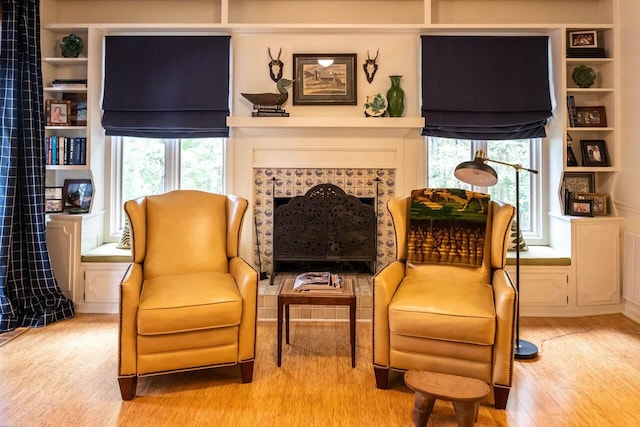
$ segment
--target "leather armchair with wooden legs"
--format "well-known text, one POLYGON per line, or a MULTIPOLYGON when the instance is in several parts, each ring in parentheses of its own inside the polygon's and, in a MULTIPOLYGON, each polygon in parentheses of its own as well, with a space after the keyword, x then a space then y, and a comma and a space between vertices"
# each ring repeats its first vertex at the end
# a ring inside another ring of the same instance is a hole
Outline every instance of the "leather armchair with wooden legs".
POLYGON ((257 271, 238 255, 242 223, 248 204, 247 200, 233 195, 223 195, 191 190, 179 190, 160 195, 143 197, 125 202, 125 210, 130 222, 133 262, 123 278, 120 289, 119 383, 123 401, 135 398, 138 377, 239 364, 243 383, 252 382, 255 355, 258 275, 257 271))
POLYGON ((407 230, 409 225, 411 196, 390 199, 388 206, 395 227, 397 258, 373 277, 374 304, 373 323, 373 362, 377 388, 388 389, 389 370, 407 371, 411 369, 426 370, 481 379, 492 386, 495 408, 505 409, 512 382, 516 317, 517 313, 517 292, 504 269, 511 222, 516 210, 510 205, 490 200, 487 215, 483 258, 480 266, 457 266, 438 264, 412 264, 407 262, 408 246, 407 230))

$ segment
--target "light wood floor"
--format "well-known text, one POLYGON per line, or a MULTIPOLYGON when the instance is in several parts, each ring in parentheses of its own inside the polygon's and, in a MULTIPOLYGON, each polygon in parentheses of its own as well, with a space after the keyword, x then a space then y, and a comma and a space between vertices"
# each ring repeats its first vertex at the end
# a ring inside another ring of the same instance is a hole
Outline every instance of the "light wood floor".
MULTIPOLYGON (((139 381, 137 398, 131 402, 121 402, 117 382, 117 315, 79 315, 72 319, 29 331, 0 348, 0 426, 289 426, 410 426, 413 396, 398 373, 392 377, 390 391, 376 390, 371 363, 371 323, 357 323, 357 367, 350 368, 348 323, 292 323, 292 344, 284 348, 282 368, 276 366, 276 323, 260 323, 258 327, 257 355, 253 384, 242 384, 236 367, 146 378, 139 381)), ((496 410, 485 401, 481 404, 477 426, 640 426, 640 326, 621 315, 583 318, 522 318, 521 337, 538 345, 541 354, 536 361, 517 361, 515 367, 515 382, 506 411, 496 410)), ((450 403, 437 402, 428 426, 454 426, 455 420, 450 403)))

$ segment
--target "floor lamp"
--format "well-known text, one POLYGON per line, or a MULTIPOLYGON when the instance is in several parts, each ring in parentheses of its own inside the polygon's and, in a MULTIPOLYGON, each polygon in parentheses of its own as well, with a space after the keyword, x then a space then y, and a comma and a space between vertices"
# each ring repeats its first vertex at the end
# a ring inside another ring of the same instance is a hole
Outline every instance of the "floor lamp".
MULTIPOLYGON (((474 160, 461 163, 456 167, 454 174, 457 179, 469 184, 479 186, 492 186, 496 184, 498 180, 497 172, 485 162, 491 162, 508 166, 514 168, 516 173, 516 240, 516 278, 515 276, 516 289, 519 293, 520 275, 520 244, 519 240, 520 232, 520 216, 519 201, 520 195, 519 180, 519 176, 521 169, 537 175, 538 171, 526 168, 519 164, 513 164, 495 160, 488 159, 483 151, 477 151, 474 160)), ((538 349, 534 344, 519 338, 519 295, 518 300, 516 322, 516 331, 515 354, 515 359, 531 359, 536 357, 538 353, 538 349)))

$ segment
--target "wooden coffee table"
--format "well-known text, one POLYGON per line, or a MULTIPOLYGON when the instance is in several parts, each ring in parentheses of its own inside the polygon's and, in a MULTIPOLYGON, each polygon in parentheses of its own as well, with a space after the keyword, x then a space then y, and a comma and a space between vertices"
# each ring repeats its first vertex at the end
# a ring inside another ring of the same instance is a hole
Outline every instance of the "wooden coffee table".
POLYGON ((345 279, 342 288, 338 290, 330 290, 324 291, 320 290, 300 291, 293 290, 294 279, 286 279, 278 293, 277 300, 278 309, 277 332, 277 366, 281 367, 282 341, 282 334, 283 312, 284 311, 286 330, 286 343, 289 344, 289 336, 290 304, 303 305, 342 305, 349 306, 350 335, 351 351, 351 365, 355 368, 356 342, 356 297, 352 279, 345 279))
POLYGON ((478 379, 426 371, 411 370, 405 373, 405 384, 415 392, 415 399, 413 413, 413 419, 415 426, 426 426, 434 406, 435 400, 438 399, 452 402, 454 407, 457 422, 459 427, 472 427, 477 418, 479 401, 490 393, 489 385, 478 379))

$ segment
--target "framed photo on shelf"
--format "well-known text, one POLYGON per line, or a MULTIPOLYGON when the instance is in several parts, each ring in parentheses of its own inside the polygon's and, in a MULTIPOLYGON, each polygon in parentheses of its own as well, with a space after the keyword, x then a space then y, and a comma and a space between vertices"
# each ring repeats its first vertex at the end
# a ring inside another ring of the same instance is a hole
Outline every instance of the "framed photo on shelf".
POLYGON ((569 214, 570 204, 574 193, 595 193, 595 172, 564 172, 558 195, 561 211, 565 214, 569 214))
POLYGON ((293 80, 295 80, 293 91, 293 105, 357 105, 357 54, 293 54, 293 80))
POLYGON ((90 212, 93 199, 93 187, 91 179, 68 179, 64 181, 63 193, 64 211, 70 213, 86 213, 90 212))
POLYGON ((607 200, 607 194, 603 193, 573 193, 573 200, 589 200, 593 201, 593 205, 592 209, 593 215, 608 215, 607 200))
POLYGON ((591 107, 581 106, 576 108, 576 127, 607 127, 606 111, 604 106, 595 106, 591 107))
POLYGON ((582 156, 582 162, 583 166, 609 166, 609 163, 605 140, 582 140, 580 141, 582 156))
POLYGON ((47 126, 67 126, 71 125, 71 101, 67 100, 46 100, 46 116, 47 126))
POLYGON ((598 35, 596 30, 585 30, 581 31, 572 31, 568 33, 569 43, 569 48, 598 48, 598 35))
POLYGON ((568 214, 574 216, 593 216, 593 200, 580 200, 575 198, 570 200, 568 207, 568 214))
POLYGON ((63 187, 45 187, 45 213, 52 213, 63 212, 63 187))

